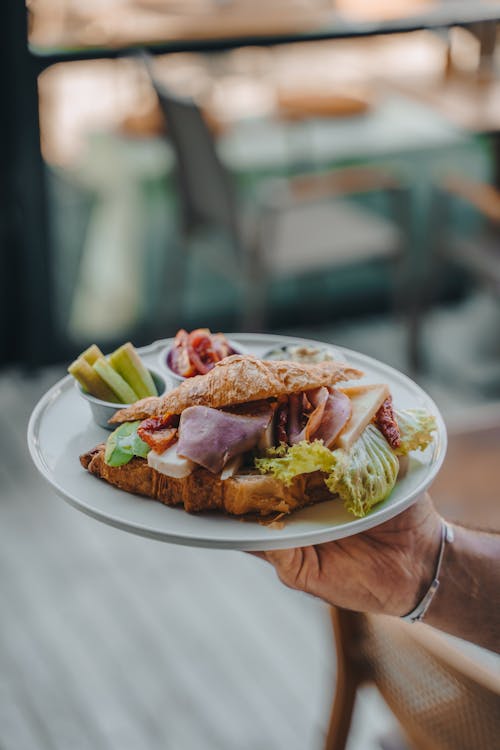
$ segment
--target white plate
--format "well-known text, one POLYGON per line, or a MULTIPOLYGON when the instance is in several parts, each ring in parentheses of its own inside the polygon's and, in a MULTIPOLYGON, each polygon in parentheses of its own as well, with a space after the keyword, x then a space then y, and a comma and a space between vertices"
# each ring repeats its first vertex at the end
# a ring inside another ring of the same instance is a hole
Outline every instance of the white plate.
MULTIPOLYGON (((412 454, 408 473, 396 486, 390 496, 360 520, 346 512, 340 500, 335 499, 298 511, 285 520, 283 528, 264 526, 256 522, 246 522, 213 513, 196 515, 121 491, 88 473, 79 463, 79 456, 104 440, 110 434, 94 423, 87 403, 77 395, 71 375, 62 379, 42 397, 32 413, 28 428, 28 443, 33 461, 43 476, 60 496, 79 510, 103 522, 130 532, 171 543, 223 549, 254 550, 293 547, 320 543, 349 536, 368 529, 398 514, 413 503, 430 485, 441 467, 446 451, 447 437, 444 422, 434 402, 417 384, 396 370, 376 360, 353 351, 337 347, 350 364, 366 372, 363 382, 387 382, 390 386, 397 408, 425 408, 436 416, 437 426, 434 442, 424 452, 412 454)), ((262 334, 231 334, 231 338, 241 342, 247 350, 259 356, 274 346, 290 343, 325 346, 321 342, 262 334)), ((155 362, 159 351, 169 341, 160 341, 139 350, 146 364, 155 362)))

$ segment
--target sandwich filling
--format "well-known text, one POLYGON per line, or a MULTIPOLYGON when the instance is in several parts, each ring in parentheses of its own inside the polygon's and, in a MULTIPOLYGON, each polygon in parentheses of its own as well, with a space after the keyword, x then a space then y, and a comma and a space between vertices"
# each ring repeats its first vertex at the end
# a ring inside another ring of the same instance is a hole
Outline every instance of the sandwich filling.
POLYGON ((388 497, 401 473, 401 459, 411 451, 423 450, 431 443, 435 417, 422 410, 395 411, 387 384, 353 385, 364 373, 342 362, 328 361, 312 364, 262 360, 250 355, 233 355, 215 364, 207 374, 187 378, 180 386, 161 397, 148 397, 116 412, 110 422, 119 425, 105 443, 79 458, 88 471, 123 489, 173 505, 182 504, 187 511, 219 510, 238 515, 249 513, 288 513, 300 507, 336 497, 356 516, 365 516, 375 504, 388 497))
POLYGON ((341 497, 349 511, 358 516, 364 516, 373 505, 386 498, 394 487, 400 468, 399 458, 411 450, 424 449, 430 443, 435 426, 433 417, 422 410, 395 412, 387 385, 366 385, 341 388, 323 386, 274 398, 220 408, 196 404, 185 408, 180 415, 169 414, 121 424, 108 439, 104 461, 110 466, 121 466, 135 457, 145 459, 150 467, 168 477, 185 478, 201 467, 224 481, 241 473, 267 474, 289 486, 302 475, 320 472, 330 493, 341 497))

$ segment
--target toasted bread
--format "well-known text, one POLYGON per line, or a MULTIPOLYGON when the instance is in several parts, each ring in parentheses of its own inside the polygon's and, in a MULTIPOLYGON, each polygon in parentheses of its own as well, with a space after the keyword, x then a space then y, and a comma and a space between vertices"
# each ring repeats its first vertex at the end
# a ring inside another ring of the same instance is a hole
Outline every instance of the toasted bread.
POLYGON ((151 498, 170 506, 182 506, 187 512, 217 511, 239 516, 250 514, 264 517, 276 514, 286 514, 311 504, 334 498, 327 488, 320 472, 300 475, 294 479, 289 487, 280 481, 267 475, 261 475, 255 471, 235 475, 225 480, 200 467, 195 470, 187 477, 180 479, 165 476, 149 466, 146 460, 134 457, 128 464, 118 467, 109 467, 104 460, 105 447, 103 443, 80 457, 81 464, 92 474, 125 491, 151 498))
POLYGON ((115 424, 169 414, 179 414, 189 406, 200 405, 218 408, 287 395, 362 377, 362 372, 341 362, 327 361, 315 364, 308 364, 286 361, 264 361, 249 355, 233 355, 221 361, 207 374, 186 379, 180 386, 161 397, 152 397, 144 399, 116 412, 109 422, 115 424))

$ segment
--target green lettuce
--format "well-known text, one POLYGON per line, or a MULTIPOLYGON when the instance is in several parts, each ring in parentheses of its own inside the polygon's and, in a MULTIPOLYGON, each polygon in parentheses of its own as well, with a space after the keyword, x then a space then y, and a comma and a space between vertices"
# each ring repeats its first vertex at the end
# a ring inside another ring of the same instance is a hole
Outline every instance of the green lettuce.
POLYGON ((395 486, 399 470, 399 456, 407 455, 410 451, 423 450, 432 442, 432 434, 436 428, 436 418, 423 409, 395 411, 401 435, 401 444, 394 451, 375 424, 369 424, 349 450, 329 450, 320 439, 310 443, 305 441, 290 447, 283 444, 267 451, 266 458, 255 458, 255 466, 263 473, 269 473, 289 485, 297 475, 319 471, 323 472, 326 485, 331 492, 340 496, 347 510, 357 517, 364 517, 373 506, 387 498, 395 486))
POLYGON ((382 434, 374 425, 369 424, 358 439, 349 450, 338 449, 332 452, 335 462, 333 470, 325 480, 326 485, 332 493, 337 493, 342 499, 347 510, 357 517, 364 517, 373 506, 386 498, 390 493, 395 485, 399 469, 399 462, 397 457, 382 434))
POLYGON ((432 432, 436 430, 436 421, 435 417, 423 409, 413 409, 402 411, 397 410, 395 414, 401 435, 401 442, 395 452, 399 455, 406 455, 411 451, 417 450, 424 451, 432 441, 432 432))
POLYGON ((284 445, 268 450, 266 458, 255 458, 255 467, 263 473, 268 473, 289 485, 297 475, 318 471, 324 472, 326 485, 332 494, 339 495, 343 501, 347 510, 359 517, 366 515, 373 506, 387 497, 395 485, 399 468, 398 458, 381 433, 374 425, 369 425, 348 452, 342 449, 329 450, 320 439, 310 443, 303 441, 291 447, 284 445))
POLYGON ((283 444, 276 448, 272 448, 267 451, 267 458, 255 458, 255 466, 263 473, 269 473, 289 486, 296 475, 318 471, 329 473, 334 469, 335 459, 333 453, 324 444, 322 440, 316 440, 311 443, 304 441, 290 447, 283 444))
POLYGON ((134 422, 127 422, 122 424, 110 434, 106 443, 105 454, 105 461, 109 466, 118 467, 126 464, 136 455, 145 459, 150 449, 149 445, 142 440, 137 433, 137 429, 141 422, 137 421, 134 422))

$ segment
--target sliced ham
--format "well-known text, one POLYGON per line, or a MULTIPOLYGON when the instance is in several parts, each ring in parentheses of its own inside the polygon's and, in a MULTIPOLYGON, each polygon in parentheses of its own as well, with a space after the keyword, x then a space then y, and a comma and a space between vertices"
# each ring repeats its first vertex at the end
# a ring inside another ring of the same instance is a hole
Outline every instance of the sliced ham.
POLYGON ((316 434, 322 423, 324 416, 325 410, 329 397, 329 391, 325 386, 311 391, 307 392, 307 398, 313 409, 310 415, 304 430, 304 438, 310 442, 316 438, 316 434))
POLYGON ((295 394, 289 397, 288 443, 293 445, 304 440, 311 442, 315 440, 322 440, 328 448, 332 447, 337 437, 350 418, 352 409, 350 399, 338 390, 321 387, 302 394, 295 394), (305 400, 307 409, 303 409, 305 400), (307 420, 303 428, 304 419, 307 420))
POLYGON ((181 416, 179 427, 179 438, 177 446, 178 455, 191 460, 214 473, 219 473, 230 459, 255 447, 272 419, 274 408, 270 404, 262 403, 254 406, 250 404, 243 414, 241 409, 236 413, 200 406, 193 406, 184 410, 181 416))
POLYGON ((321 422, 319 426, 315 431, 311 439, 322 439, 327 448, 332 448, 338 436, 351 417, 352 408, 350 399, 344 394, 339 391, 332 389, 329 393, 324 406, 321 422))
POLYGON ((286 441, 289 445, 293 445, 304 439, 302 424, 303 420, 303 393, 297 393, 289 395, 288 406, 287 438, 286 441))

